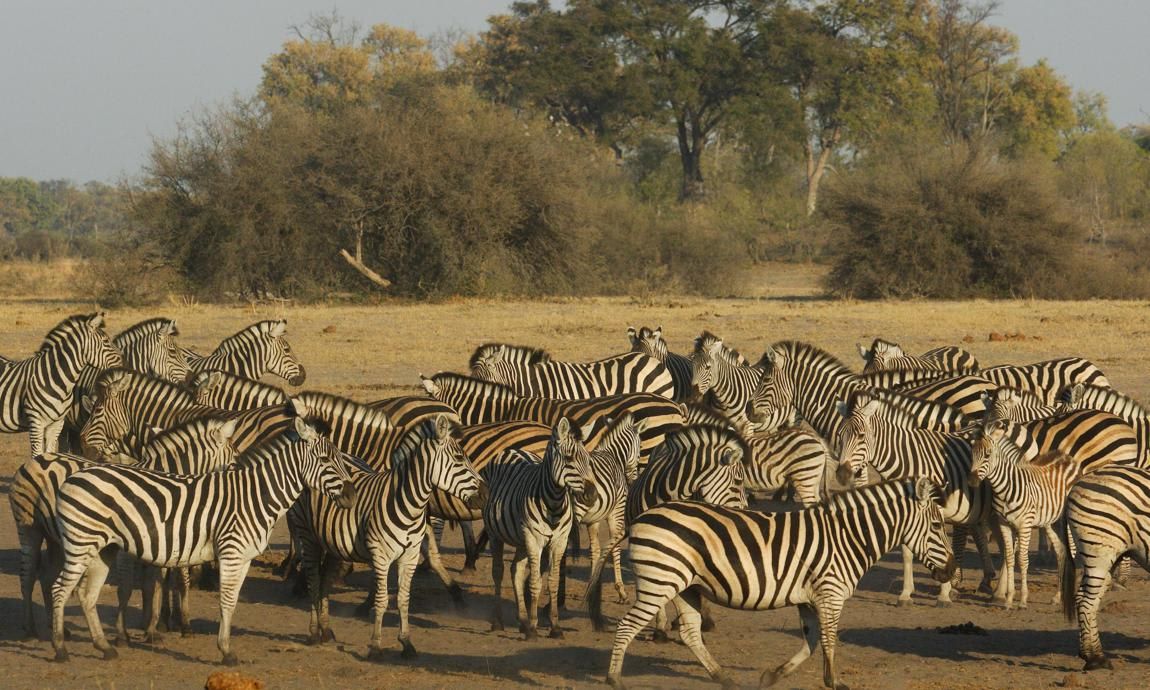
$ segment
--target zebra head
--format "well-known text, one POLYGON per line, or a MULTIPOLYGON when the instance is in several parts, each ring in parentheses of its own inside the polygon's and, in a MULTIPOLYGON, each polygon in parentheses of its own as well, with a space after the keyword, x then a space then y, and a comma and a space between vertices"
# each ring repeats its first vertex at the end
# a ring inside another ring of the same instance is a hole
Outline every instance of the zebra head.
POLYGON ((1084 400, 1086 392, 1086 385, 1082 383, 1077 383, 1066 387, 1060 392, 1058 398, 1059 408, 1058 412, 1067 412, 1085 408, 1084 400))
MULTIPOLYGON (((994 469, 998 462, 1002 461, 1012 446, 1016 447, 1007 432, 1009 423, 1006 419, 999 418, 989 420, 973 428, 968 435, 971 441, 971 468, 968 480, 969 487, 978 488, 994 469)), ((1012 456, 1017 456, 1021 453, 1016 451, 1012 456)))
POLYGON ((764 367, 762 376, 746 408, 749 429, 754 433, 770 432, 794 424, 800 415, 795 402, 796 394, 794 378, 789 371, 788 355, 782 350, 772 347, 765 352, 762 363, 764 367))
POLYGON ((458 426, 444 413, 421 423, 407 436, 415 442, 401 443, 394 453, 392 463, 396 467, 405 462, 425 462, 430 472, 430 479, 433 486, 460 499, 473 509, 482 508, 487 496, 487 487, 460 445, 458 426))
MULTIPOLYGON (((607 429, 602 436, 592 455, 597 457, 602 453, 608 454, 620 460, 628 483, 634 482, 638 476, 641 447, 641 423, 636 423, 632 414, 628 412, 614 420, 606 419, 607 429)), ((589 433, 584 433, 582 438, 588 438, 589 433)))
POLYGON ((592 471, 592 465, 590 455, 581 440, 579 432, 565 416, 554 427, 545 454, 545 461, 550 469, 553 481, 582 503, 588 505, 594 502, 597 493, 596 483, 592 471))
POLYGON ((856 344, 859 353, 865 363, 862 373, 866 374, 889 369, 891 361, 903 357, 904 353, 898 344, 884 340, 878 337, 873 341, 869 351, 860 344, 856 344))
POLYGON ((662 362, 666 360, 668 350, 666 342, 662 337, 661 326, 653 330, 644 326, 637 329, 629 327, 627 331, 631 346, 631 351, 646 354, 662 362))
POLYGON ((927 568, 931 569, 932 577, 939 582, 950 582, 957 567, 951 541, 946 532, 942 512, 942 508, 946 501, 945 495, 933 481, 928 478, 918 478, 913 485, 913 499, 909 523, 903 542, 927 568))
POLYGON ((678 466, 679 479, 673 493, 683 500, 695 500, 717 505, 741 509, 747 506, 745 486, 746 472, 745 463, 749 462, 751 454, 744 441, 733 430, 707 426, 682 427, 668 436, 652 455, 648 467, 661 465, 678 466))
POLYGON ((87 365, 98 371, 123 366, 123 356, 113 344, 105 330, 105 315, 103 311, 91 314, 70 317, 49 332, 41 349, 57 349, 71 353, 70 357, 77 371, 87 365))
POLYGON ((509 364, 508 359, 508 348, 501 344, 486 344, 478 347, 471 357, 470 363, 471 375, 475 378, 485 381, 507 385, 511 383, 508 379, 506 370, 509 364))
POLYGON ((836 472, 836 477, 840 484, 859 486, 867 482, 867 468, 873 456, 873 442, 876 431, 876 417, 879 411, 880 403, 878 399, 860 392, 852 396, 849 401, 840 401, 837 405, 839 413, 844 419, 839 438, 839 462, 836 472))
POLYGON ((205 454, 205 465, 223 468, 234 464, 238 454, 231 440, 237 428, 237 421, 233 419, 225 420, 210 418, 204 421, 205 428, 204 433, 205 442, 202 446, 205 454))
POLYGON ((189 369, 186 352, 179 346, 176 337, 179 332, 174 320, 166 318, 154 318, 136 324, 115 336, 113 343, 122 353, 125 367, 160 378, 173 383, 183 383, 189 375, 189 369))
POLYGON ((696 401, 701 400, 714 385, 715 377, 715 369, 718 365, 718 359, 722 356, 724 348, 723 341, 712 333, 705 331, 695 339, 693 350, 689 357, 692 373, 692 398, 696 401))
POLYGON ((265 345, 263 349, 265 358, 264 367, 266 371, 282 378, 293 386, 300 386, 306 381, 306 371, 294 353, 286 338, 287 320, 261 322, 258 326, 260 334, 264 336, 265 345))
POLYGON ((356 488, 344 459, 344 454, 328 439, 301 418, 296 417, 293 428, 299 441, 297 445, 301 445, 298 465, 305 484, 312 489, 321 492, 333 500, 342 508, 351 509, 355 502, 356 488))
POLYGON ((81 402, 89 416, 81 431, 81 444, 84 455, 91 458, 109 459, 116 455, 119 446, 130 433, 130 421, 124 398, 124 392, 128 385, 129 377, 127 370, 116 368, 105 371, 97 380, 93 395, 84 395, 81 402))

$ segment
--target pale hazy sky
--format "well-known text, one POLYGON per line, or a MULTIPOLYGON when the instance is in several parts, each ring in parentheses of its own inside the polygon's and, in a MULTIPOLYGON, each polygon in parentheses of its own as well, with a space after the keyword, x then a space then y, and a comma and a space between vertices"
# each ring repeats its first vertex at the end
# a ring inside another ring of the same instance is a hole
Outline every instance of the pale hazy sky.
MULTIPOLYGON (((445 29, 483 30, 487 16, 507 10, 512 0, 111 0, 0 0, 0 176, 114 181, 118 176, 138 174, 153 137, 170 137, 180 117, 238 94, 252 94, 260 79, 262 62, 290 37, 289 27, 333 10, 366 26, 382 21, 428 34, 445 29)), ((1111 118, 1118 124, 1150 122, 1150 45, 1144 35, 1150 24, 1150 0, 1002 0, 995 22, 1020 36, 1022 57, 1028 64, 1044 56, 1075 88, 1102 92, 1109 98, 1111 118)))

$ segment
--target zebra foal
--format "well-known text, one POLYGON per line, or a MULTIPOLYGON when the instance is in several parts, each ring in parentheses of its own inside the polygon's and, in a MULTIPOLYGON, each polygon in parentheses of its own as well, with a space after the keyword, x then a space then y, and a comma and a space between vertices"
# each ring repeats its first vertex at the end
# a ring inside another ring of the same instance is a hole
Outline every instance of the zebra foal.
MULTIPOLYGON (((762 610, 798 605, 804 641, 801 648, 786 664, 762 674, 759 687, 767 687, 796 670, 810 655, 818 638, 824 654, 824 684, 838 690, 847 689, 837 678, 834 655, 841 610, 865 572, 888 551, 901 544, 910 548, 940 582, 949 581, 956 566, 939 507, 942 497, 930 479, 914 481, 884 483, 837 495, 824 504, 794 512, 766 513, 691 502, 669 502, 643 513, 630 527, 628 549, 637 583, 637 600, 617 626, 607 678, 610 685, 623 688, 622 667, 626 650, 639 631, 670 601, 678 607, 681 637, 713 679, 730 688, 737 685, 705 648, 702 637, 700 608, 704 598, 731 609, 762 610)), ((602 597, 593 570, 588 604, 602 597)))

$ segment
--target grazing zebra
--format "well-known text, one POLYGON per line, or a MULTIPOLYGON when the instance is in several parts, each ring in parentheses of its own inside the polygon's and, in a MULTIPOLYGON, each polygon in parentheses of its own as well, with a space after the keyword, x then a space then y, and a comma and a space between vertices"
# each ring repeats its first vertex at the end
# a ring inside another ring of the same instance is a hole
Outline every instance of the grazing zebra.
POLYGON ((185 477, 117 465, 92 466, 70 475, 60 488, 57 503, 57 524, 65 557, 63 569, 53 587, 52 641, 57 662, 69 659, 63 637, 63 608, 82 577, 85 583, 79 595, 94 646, 108 659, 118 656, 105 637, 94 606, 108 573, 114 545, 148 563, 164 567, 188 566, 218 558, 220 569, 220 625, 217 643, 226 665, 239 663, 230 646, 231 620, 239 591, 253 557, 265 549, 273 527, 307 486, 350 503, 355 494, 340 452, 312 428, 300 421, 294 427, 295 434, 287 434, 244 455, 235 470, 185 477))
POLYGON ((674 393, 674 383, 668 369, 655 358, 636 352, 628 352, 598 361, 585 363, 553 361, 545 351, 502 344, 487 344, 475 349, 469 364, 473 376, 483 380, 504 384, 520 395, 565 400, 579 400, 634 393, 648 393, 671 399, 674 393))
POLYGON ((793 493, 795 502, 808 507, 823 500, 824 478, 827 466, 832 460, 832 456, 825 444, 816 434, 798 428, 780 430, 769 434, 752 436, 745 440, 753 458, 747 467, 746 485, 748 489, 778 492, 789 487, 793 493))
MULTIPOLYGON (((656 446, 661 444, 665 435, 684 425, 684 409, 679 405, 659 395, 643 393, 610 396, 589 400, 562 401, 535 397, 522 397, 506 386, 456 374, 441 372, 430 378, 421 377, 423 387, 431 397, 452 407, 459 415, 464 426, 502 421, 533 421, 552 426, 566 416, 577 426, 584 428, 603 417, 615 418, 630 412, 637 423, 642 425, 642 457, 644 462, 656 446)), ((588 443, 595 443, 598 439, 589 437, 588 443)), ((597 424, 596 429, 601 431, 603 427, 597 424)))
MULTIPOLYGON (((185 354, 176 341, 179 332, 174 320, 166 318, 152 318, 133 325, 116 335, 112 340, 113 346, 122 354, 123 367, 176 383, 183 383, 188 376, 189 370, 185 354)), ((70 449, 77 453, 81 449, 79 433, 87 418, 87 410, 83 402, 83 396, 92 394, 99 372, 94 367, 84 367, 74 391, 73 399, 68 411, 65 430, 70 449)))
POLYGON ((587 525, 592 563, 597 562, 602 551, 599 532, 601 523, 606 522, 610 539, 608 543, 614 571, 615 587, 619 602, 627 602, 627 593, 622 581, 621 554, 621 541, 625 534, 625 512, 629 486, 639 477, 640 429, 629 413, 620 418, 608 421, 606 431, 595 448, 590 453, 591 468, 597 490, 593 501, 589 503, 576 503, 575 510, 576 525, 587 525))
POLYGON ((223 410, 238 411, 285 403, 288 397, 287 393, 278 387, 222 371, 212 370, 200 372, 193 377, 190 385, 194 401, 198 404, 223 410))
POLYGON ((256 381, 266 373, 270 373, 283 379, 293 386, 301 386, 306 378, 306 371, 295 355, 285 337, 287 326, 286 320, 268 320, 255 323, 224 339, 210 355, 202 356, 185 348, 191 374, 214 370, 224 371, 256 381))
POLYGON ((1060 411, 1060 406, 1047 403, 1031 391, 1004 386, 995 389, 984 395, 984 402, 986 409, 986 418, 992 420, 1003 419, 1022 424, 1053 416, 1060 411))
POLYGON ((1134 399, 1111 389, 1087 384, 1077 384, 1064 390, 1060 396, 1062 410, 1092 409, 1111 413, 1124 420, 1134 428, 1137 436, 1140 460, 1138 465, 1150 468, 1150 410, 1134 399))
POLYGON ((726 346, 721 339, 709 332, 705 331, 695 339, 690 359, 692 370, 692 386, 694 399, 703 400, 738 429, 745 425, 745 409, 762 375, 762 364, 749 365, 738 352, 726 346))
POLYGON ((653 330, 644 326, 637 329, 630 326, 627 330, 632 352, 640 352, 656 359, 666 367, 671 375, 674 385, 673 401, 685 402, 693 397, 692 378, 692 367, 689 357, 669 352, 666 341, 663 339, 661 325, 653 330))
MULTIPOLYGON (((1003 539, 1004 564, 1000 580, 1004 596, 996 599, 1006 608, 1012 608, 1015 593, 1014 578, 1014 546, 1017 542, 1020 583, 1019 608, 1028 608, 1028 581, 1029 549, 1032 528, 1046 529, 1053 544, 1060 544, 1052 526, 1062 515, 1066 497, 1072 485, 1079 477, 1081 468, 1073 458, 1058 450, 1040 456, 1033 462, 1023 462, 1021 450, 1006 435, 1003 421, 989 421, 982 426, 972 444, 972 463, 969 481, 973 488, 985 481, 992 490, 992 503, 1003 539)), ((1067 554, 1055 547, 1059 566, 1067 554)))
POLYGON ((393 562, 397 564, 398 578, 399 641, 404 659, 417 655, 411 642, 408 618, 411 580, 420 556, 420 547, 427 530, 427 507, 434 488, 469 502, 481 501, 482 481, 458 444, 453 423, 444 415, 422 422, 405 435, 390 459, 390 468, 384 472, 354 472, 352 478, 358 498, 354 506, 342 506, 323 493, 309 492, 289 510, 288 518, 300 540, 302 566, 307 575, 312 602, 308 642, 315 644, 335 639, 329 624, 328 593, 337 562, 363 562, 371 564, 375 575, 374 624, 368 656, 375 659, 382 654, 382 623, 387 604, 387 578, 393 562))
MULTIPOLYGON (((974 538, 983 566, 983 579, 979 589, 988 590, 994 575, 994 569, 984 537, 992 516, 988 485, 974 490, 968 483, 972 463, 970 438, 964 433, 951 433, 917 426, 915 417, 888 402, 858 393, 846 404, 839 405, 844 421, 837 478, 843 484, 858 483, 865 478, 865 469, 870 466, 885 480, 898 480, 916 477, 927 477, 943 488, 947 500, 943 512, 946 521, 954 525, 954 552, 960 554, 964 548, 968 529, 974 538)), ((903 587, 898 599, 899 605, 909 605, 914 592, 913 571, 910 555, 904 550, 904 570, 903 587)), ((953 583, 946 582, 940 589, 936 605, 943 606, 950 604, 953 583)))
POLYGON ((37 638, 32 601, 34 586, 39 580, 46 613, 51 611, 51 587, 62 565, 63 555, 55 519, 56 501, 60 486, 69 475, 95 464, 85 458, 61 453, 47 453, 30 459, 18 469, 12 479, 8 492, 9 501, 20 544, 21 558, 21 589, 24 611, 24 635, 28 639, 37 638))
POLYGON ((597 492, 589 455, 569 420, 564 417, 555 425, 551 439, 542 458, 522 451, 512 450, 506 452, 481 471, 488 484, 489 496, 483 510, 484 526, 490 538, 492 557, 492 575, 495 601, 491 630, 503 630, 501 600, 504 544, 514 545, 513 578, 520 630, 528 640, 536 637, 542 589, 541 560, 545 547, 549 556, 548 581, 551 638, 562 638, 557 601, 560 564, 575 517, 574 501, 593 503, 597 492), (524 591, 527 581, 531 589, 524 591))
POLYGON ((999 386, 1007 386, 1030 391, 1036 394, 1047 404, 1053 404, 1057 402, 1059 394, 1067 387, 1078 383, 1082 383, 1109 388, 1110 384, 1103 372, 1087 360, 1077 357, 1068 357, 1026 365, 1001 365, 980 370, 979 376, 999 386))
POLYGON ((32 457, 56 451, 68 408, 73 399, 73 392, 85 366, 100 370, 122 365, 122 358, 104 330, 104 312, 69 316, 49 332, 37 353, 27 359, 0 361, 0 432, 29 431, 32 457))
POLYGON ((1111 583, 1111 572, 1121 556, 1130 556, 1146 569, 1150 568, 1150 469, 1112 466, 1080 479, 1071 489, 1067 498, 1065 519, 1060 534, 1061 547, 1069 553, 1072 543, 1077 545, 1078 557, 1082 564, 1080 583, 1075 582, 1075 562, 1073 558, 1064 559, 1061 571, 1061 595, 1063 610, 1068 620, 1077 620, 1079 631, 1079 655, 1085 662, 1085 671, 1113 667, 1101 645, 1097 620, 1102 601, 1111 583))
MULTIPOLYGON (((617 626, 607 680, 613 687, 622 687, 622 667, 626 650, 640 630, 672 601, 679 611, 681 637, 713 679, 728 687, 736 686, 703 645, 700 608, 704 599, 735 609, 766 610, 795 604, 799 609, 804 644, 786 664, 762 674, 759 687, 769 687, 798 668, 810 655, 819 639, 824 654, 824 684, 833 688, 846 688, 838 682, 834 655, 841 610, 864 574, 884 554, 900 544, 912 551, 941 583, 949 580, 955 568, 955 559, 945 534, 938 491, 930 480, 920 478, 916 483, 890 482, 840 494, 824 504, 793 512, 765 513, 690 502, 670 502, 644 513, 630 526, 628 550, 637 582, 637 600, 617 626)), ((589 602, 602 596, 594 589, 588 592, 589 602)), ((600 586, 592 573, 592 588, 600 586)))
POLYGON ((943 346, 926 351, 920 356, 907 355, 898 344, 877 337, 868 350, 860 344, 856 344, 859 353, 865 364, 863 370, 864 374, 887 370, 936 370, 954 373, 970 373, 978 371, 979 366, 975 356, 958 346, 943 346))

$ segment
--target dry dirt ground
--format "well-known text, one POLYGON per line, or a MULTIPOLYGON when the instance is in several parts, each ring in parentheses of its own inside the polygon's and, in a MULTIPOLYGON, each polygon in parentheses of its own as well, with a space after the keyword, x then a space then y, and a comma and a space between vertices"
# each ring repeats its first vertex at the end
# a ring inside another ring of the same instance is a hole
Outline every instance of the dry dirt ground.
MULTIPOLYGON (((417 373, 463 368, 474 345, 493 339, 544 346, 563 359, 596 358, 625 350, 627 325, 661 325, 673 348, 683 352, 702 329, 712 329, 753 358, 776 339, 803 339, 820 345, 855 366, 854 344, 882 334, 915 351, 962 340, 986 364, 1035 361, 1071 353, 1088 357, 1104 369, 1117 387, 1142 399, 1150 399, 1150 305, 1139 302, 995 302, 874 304, 818 300, 804 281, 785 275, 754 299, 651 298, 497 302, 466 300, 434 304, 389 303, 377 306, 207 307, 174 302, 154 309, 110 312, 111 332, 153 314, 177 317, 185 344, 202 350, 255 319, 286 315, 293 347, 308 368, 308 387, 368 400, 414 391, 417 373), (991 332, 1022 333, 1026 339, 989 343, 991 332)), ((338 642, 321 647, 306 647, 307 610, 269 570, 286 548, 282 526, 273 536, 270 552, 255 561, 236 614, 233 643, 244 672, 264 680, 269 688, 423 687, 594 687, 602 684, 613 635, 591 633, 580 593, 588 569, 585 559, 571 564, 573 596, 563 622, 567 639, 523 642, 515 632, 489 633, 487 620, 492 604, 488 560, 481 560, 478 573, 462 576, 469 606, 458 612, 432 574, 417 574, 412 607, 413 641, 421 654, 409 662, 394 654, 378 664, 365 659, 370 626, 353 613, 368 579, 361 566, 336 593, 331 607, 338 642)), ((955 606, 941 610, 933 606, 934 585, 922 582, 912 608, 894 606, 901 579, 898 563, 889 557, 868 574, 844 612, 838 656, 841 679, 854 688, 929 688, 1148 687, 1150 679, 1150 579, 1136 569, 1129 591, 1111 593, 1102 620, 1104 646, 1115 658, 1115 670, 1081 674, 1074 630, 1049 603, 1055 576, 1049 567, 1035 567, 1030 610, 1003 612, 972 591, 975 568, 955 606), (942 635, 937 628, 970 622, 982 627, 987 635, 942 635)), ((194 637, 171 636, 158 646, 133 645, 112 662, 98 660, 76 606, 68 607, 72 662, 53 664, 48 642, 21 640, 17 542, 9 511, 1 509, 0 530, 0 688, 197 688, 218 667, 214 636, 219 613, 214 593, 193 592, 194 637)), ((707 636, 708 647, 742 685, 755 685, 762 670, 783 663, 799 646, 795 610, 749 613, 718 610, 718 629, 707 636)), ((634 687, 687 688, 709 686, 705 673, 684 646, 639 640, 631 646, 624 674, 634 687)), ((0 304, 0 355, 30 355, 51 325, 89 305, 14 298, 0 304)), ((0 435, 0 491, 7 492, 9 476, 28 457, 26 434, 0 435)), ((779 687, 821 687, 821 654, 817 654, 779 687)), ((458 532, 448 532, 446 559, 455 572, 462 565, 458 532)), ((110 631, 115 591, 108 586, 101 600, 101 617, 110 631)), ((384 638, 394 640, 396 618, 388 613, 384 638)), ((505 613, 512 618, 509 583, 504 582, 505 613)), ((624 607, 611 602, 607 614, 621 617, 624 607)), ((41 635, 48 623, 40 611, 41 635)))

